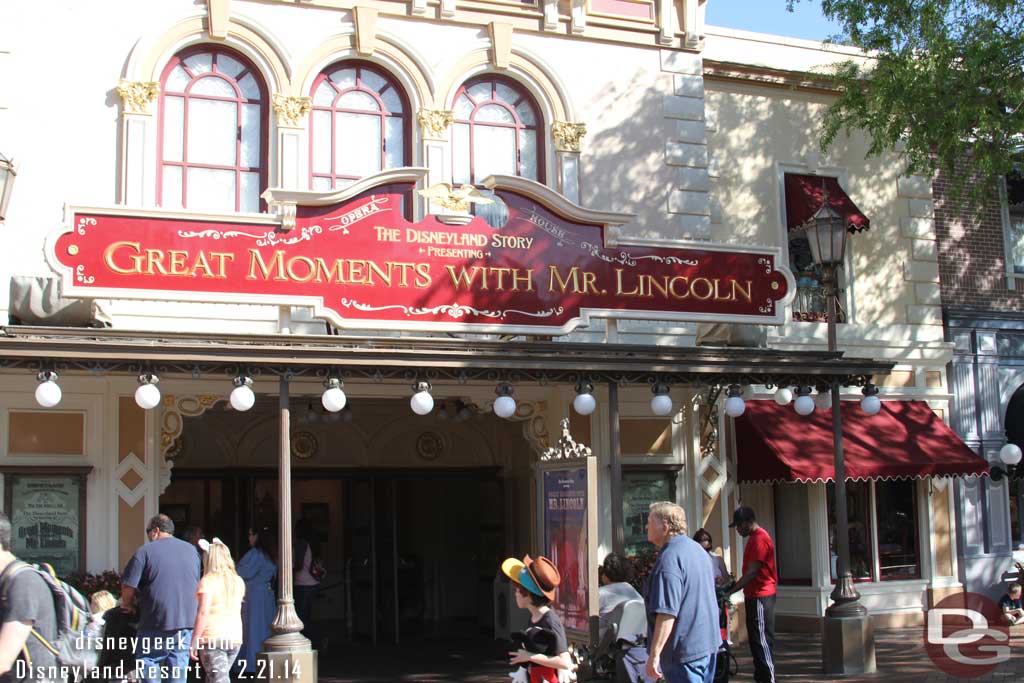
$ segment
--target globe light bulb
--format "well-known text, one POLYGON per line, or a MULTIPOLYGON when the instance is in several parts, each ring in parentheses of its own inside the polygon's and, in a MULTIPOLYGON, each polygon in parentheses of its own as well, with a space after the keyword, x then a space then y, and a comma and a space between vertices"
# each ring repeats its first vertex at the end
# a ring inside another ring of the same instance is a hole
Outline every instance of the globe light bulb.
POLYGON ((347 397, 342 388, 339 380, 333 379, 328 381, 328 385, 321 397, 321 401, 324 408, 331 413, 337 413, 343 410, 347 402, 347 397))
POLYGON ((795 411, 802 416, 807 416, 814 412, 815 406, 814 399, 809 395, 802 395, 795 398, 794 405, 795 411))
POLYGON ((516 410, 516 401, 512 396, 506 395, 499 396, 494 402, 493 407, 494 413, 499 417, 507 419, 513 416, 516 410))
POLYGON ((999 453, 1000 460, 1007 466, 1016 466, 1022 461, 1022 449, 1014 443, 1006 443, 1001 449, 999 453))
POLYGON ((425 389, 421 389, 414 394, 410 400, 410 407, 415 414, 423 416, 428 414, 433 410, 434 402, 433 398, 429 391, 425 389))
POLYGON ((35 398, 40 407, 49 408, 56 406, 61 400, 62 396, 62 392, 59 386, 56 382, 56 373, 46 372, 40 374, 40 382, 35 391, 35 398))
POLYGON ((730 396, 725 403, 725 411, 728 416, 735 418, 741 416, 745 411, 745 403, 742 397, 738 396, 730 396))
POLYGON ((861 408, 866 415, 875 415, 880 412, 881 406, 881 401, 877 396, 873 395, 863 396, 860 403, 861 408))
POLYGON ((793 392, 791 388, 787 387, 781 387, 775 391, 773 398, 776 403, 781 406, 788 406, 793 400, 793 392))
POLYGON ((658 416, 667 416, 672 413, 674 405, 671 396, 666 393, 662 394, 656 394, 651 400, 650 404, 652 413, 658 416))
POLYGON ((581 415, 590 415, 596 410, 596 400, 592 393, 587 391, 583 393, 578 393, 574 398, 573 403, 573 407, 576 412, 581 415))
POLYGON ((240 412, 245 412, 252 408, 255 402, 255 395, 250 386, 251 382, 248 378, 238 378, 236 384, 240 379, 244 379, 244 383, 239 383, 232 391, 229 398, 230 403, 233 409, 240 412))
POLYGON ((155 408, 160 402, 161 398, 161 394, 157 386, 151 382, 140 384, 136 390, 134 398, 138 406, 144 410, 149 410, 155 408))

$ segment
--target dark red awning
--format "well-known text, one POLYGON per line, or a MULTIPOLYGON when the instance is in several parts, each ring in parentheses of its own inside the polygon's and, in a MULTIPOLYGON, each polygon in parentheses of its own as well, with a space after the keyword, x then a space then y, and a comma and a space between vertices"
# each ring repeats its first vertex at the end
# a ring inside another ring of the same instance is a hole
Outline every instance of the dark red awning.
MULTIPOLYGON (((975 453, 923 401, 883 401, 881 411, 873 417, 865 414, 857 401, 842 401, 844 459, 847 479, 884 479, 987 474, 989 470, 987 462, 975 453)), ((781 406, 770 400, 748 401, 745 413, 735 420, 739 481, 744 482, 817 482, 834 480, 832 412, 818 409, 809 416, 799 416, 791 406, 781 406)))
POLYGON ((866 230, 871 226, 869 220, 857 207, 839 184, 837 179, 833 177, 786 173, 785 178, 785 193, 787 225, 790 230, 801 227, 813 218, 822 207, 823 201, 823 193, 827 191, 829 206, 844 219, 849 231, 854 232, 866 230))

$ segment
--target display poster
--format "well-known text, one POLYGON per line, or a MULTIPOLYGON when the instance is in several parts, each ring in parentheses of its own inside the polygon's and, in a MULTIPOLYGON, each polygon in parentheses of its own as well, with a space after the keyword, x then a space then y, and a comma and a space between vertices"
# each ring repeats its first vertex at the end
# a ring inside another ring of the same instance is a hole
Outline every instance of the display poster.
POLYGON ((10 506, 12 529, 12 553, 28 563, 46 562, 53 566, 58 575, 65 576, 81 569, 80 543, 83 478, 78 476, 48 476, 10 475, 6 477, 10 489, 10 506))
POLYGON ((588 560, 587 515, 588 495, 587 468, 585 464, 569 468, 545 470, 543 474, 544 541, 549 557, 559 569, 561 580, 553 607, 557 612, 565 628, 586 633, 588 629, 588 560))

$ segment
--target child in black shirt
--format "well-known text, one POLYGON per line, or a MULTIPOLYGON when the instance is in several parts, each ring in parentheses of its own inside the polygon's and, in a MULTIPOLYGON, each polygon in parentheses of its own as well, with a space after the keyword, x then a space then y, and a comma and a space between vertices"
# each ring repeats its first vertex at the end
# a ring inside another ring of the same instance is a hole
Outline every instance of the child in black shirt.
POLYGON ((517 606, 530 611, 529 626, 520 634, 516 634, 514 641, 519 648, 514 652, 510 652, 510 663, 514 665, 526 665, 527 683, 559 683, 560 672, 568 672, 573 668, 565 632, 558 615, 549 607, 555 596, 555 589, 560 583, 560 575, 554 564, 542 555, 534 559, 527 555, 521 561, 515 558, 507 558, 502 565, 502 571, 515 585, 517 606))

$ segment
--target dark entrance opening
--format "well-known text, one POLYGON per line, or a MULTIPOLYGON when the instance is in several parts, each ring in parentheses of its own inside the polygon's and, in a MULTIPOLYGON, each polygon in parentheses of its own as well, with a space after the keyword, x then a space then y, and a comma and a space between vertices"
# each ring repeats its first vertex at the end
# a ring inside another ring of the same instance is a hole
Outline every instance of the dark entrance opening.
MULTIPOLYGON (((293 470, 293 520, 306 519, 316 535, 327 571, 314 602, 312 623, 307 633, 324 657, 345 644, 397 645, 439 639, 492 638, 494 620, 492 591, 496 568, 500 563, 505 542, 505 482, 494 467, 459 470, 433 469, 373 471, 293 470)), ((245 552, 246 530, 251 525, 263 529, 276 557, 278 508, 276 472, 264 471, 175 470, 172 482, 161 498, 161 510, 174 518, 179 529, 198 524, 209 539, 216 535, 231 546, 236 562, 245 552)))

